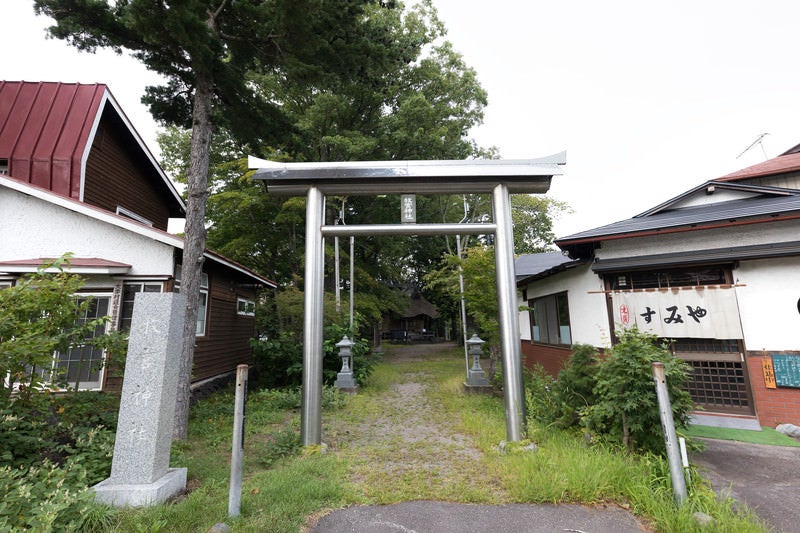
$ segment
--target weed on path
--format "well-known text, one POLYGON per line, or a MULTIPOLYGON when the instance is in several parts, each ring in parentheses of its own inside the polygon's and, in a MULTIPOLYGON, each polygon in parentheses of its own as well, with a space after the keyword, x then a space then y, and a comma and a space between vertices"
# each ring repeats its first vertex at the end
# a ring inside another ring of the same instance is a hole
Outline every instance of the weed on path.
POLYGON ((507 501, 507 496, 492 473, 491 460, 481 452, 473 437, 463 432, 461 406, 462 393, 464 364, 455 345, 415 345, 390 348, 382 364, 377 367, 368 386, 360 390, 345 409, 324 417, 324 439, 332 451, 351 465, 350 481, 364 503, 388 503, 416 499, 493 503, 507 501))

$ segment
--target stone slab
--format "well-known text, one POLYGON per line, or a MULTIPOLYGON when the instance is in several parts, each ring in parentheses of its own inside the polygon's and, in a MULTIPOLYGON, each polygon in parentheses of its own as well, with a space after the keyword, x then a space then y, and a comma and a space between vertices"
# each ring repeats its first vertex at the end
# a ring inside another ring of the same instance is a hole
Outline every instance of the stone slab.
POLYGON ((187 468, 171 468, 159 479, 151 483, 141 484, 116 482, 109 478, 93 486, 95 493, 95 501, 119 507, 132 507, 151 506, 161 503, 182 492, 186 488, 187 468))
POLYGON ((690 415, 689 423, 693 425, 698 425, 734 429, 738 429, 758 431, 763 431, 758 421, 755 417, 726 416, 722 415, 715 415, 694 413, 690 415))

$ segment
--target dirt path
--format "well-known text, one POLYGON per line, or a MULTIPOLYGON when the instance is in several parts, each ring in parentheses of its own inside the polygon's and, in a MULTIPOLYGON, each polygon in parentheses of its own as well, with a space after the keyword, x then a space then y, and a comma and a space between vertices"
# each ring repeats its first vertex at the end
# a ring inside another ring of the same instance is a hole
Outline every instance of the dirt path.
POLYGON ((379 394, 365 389, 355 400, 359 405, 347 416, 330 419, 324 429, 324 439, 334 452, 348 458, 355 465, 351 479, 368 500, 371 496, 369 486, 381 486, 383 497, 379 503, 421 498, 460 501, 498 502, 506 500, 498 482, 486 469, 481 452, 476 448, 471 438, 458 432, 455 423, 456 413, 450 413, 431 396, 441 386, 457 387, 461 383, 453 383, 452 365, 459 361, 450 356, 442 363, 431 365, 418 365, 419 360, 435 360, 440 352, 457 349, 453 344, 422 344, 391 348, 384 360, 393 367, 393 378, 379 394), (449 367, 445 373, 438 371, 443 364, 449 367), (441 383, 444 377, 450 381, 449 385, 441 383))

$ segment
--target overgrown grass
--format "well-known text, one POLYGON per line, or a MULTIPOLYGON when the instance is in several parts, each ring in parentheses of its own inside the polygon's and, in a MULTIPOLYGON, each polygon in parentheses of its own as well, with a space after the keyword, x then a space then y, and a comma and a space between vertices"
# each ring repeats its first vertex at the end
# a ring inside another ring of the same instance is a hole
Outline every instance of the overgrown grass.
POLYGON ((94 509, 94 531, 204 531, 217 522, 226 522, 235 531, 295 532, 302 530, 312 517, 346 505, 427 499, 477 503, 602 502, 624 506, 661 532, 700 532, 691 514, 699 510, 715 518, 714 531, 752 532, 765 531, 753 515, 736 511, 731 501, 718 499, 705 482, 693 485, 688 501, 679 509, 674 505, 666 461, 653 455, 635 455, 613 447, 588 443, 582 435, 531 426, 529 436, 540 446, 537 452, 501 455, 496 447, 505 437, 505 418, 502 398, 465 394, 463 354, 456 351, 409 362, 381 363, 358 394, 348 398, 328 392, 323 411, 323 439, 330 447, 329 454, 303 453, 299 446, 299 393, 295 391, 251 392, 248 403, 244 485, 240 518, 227 519, 229 463, 233 402, 231 393, 221 393, 198 403, 193 409, 189 441, 173 446, 173 466, 188 466, 191 492, 184 499, 147 509, 118 511, 100 507, 94 509), (461 449, 448 441, 406 440, 393 436, 397 426, 413 424, 441 426, 448 434, 458 434, 480 453, 467 460, 452 457, 461 449), (422 398, 424 407, 415 411, 412 423, 397 389, 408 387, 422 398))

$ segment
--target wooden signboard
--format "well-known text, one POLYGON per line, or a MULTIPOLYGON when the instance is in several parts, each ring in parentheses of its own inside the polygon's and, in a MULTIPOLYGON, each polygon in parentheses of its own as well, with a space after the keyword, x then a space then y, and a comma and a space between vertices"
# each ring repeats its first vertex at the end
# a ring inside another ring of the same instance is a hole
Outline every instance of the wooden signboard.
POLYGON ((800 388, 800 356, 794 355, 772 355, 772 364, 774 371, 776 386, 785 387, 800 388))
POLYGON ((762 371, 765 383, 766 388, 771 389, 775 389, 777 387, 772 359, 770 357, 764 356, 762 359, 762 371))

